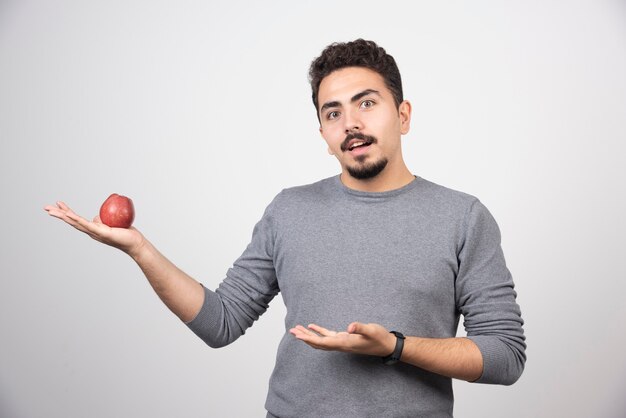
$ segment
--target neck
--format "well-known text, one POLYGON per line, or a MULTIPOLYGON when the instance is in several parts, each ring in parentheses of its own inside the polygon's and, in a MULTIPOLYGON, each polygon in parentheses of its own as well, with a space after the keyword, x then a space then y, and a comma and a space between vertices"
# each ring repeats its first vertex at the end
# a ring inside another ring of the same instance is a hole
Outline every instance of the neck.
POLYGON ((360 191, 371 192, 383 192, 398 189, 406 185, 415 179, 414 175, 409 171, 405 164, 401 164, 401 166, 394 170, 387 166, 383 171, 373 178, 367 179, 357 179, 351 176, 345 169, 342 171, 341 178, 342 183, 348 188, 360 191))

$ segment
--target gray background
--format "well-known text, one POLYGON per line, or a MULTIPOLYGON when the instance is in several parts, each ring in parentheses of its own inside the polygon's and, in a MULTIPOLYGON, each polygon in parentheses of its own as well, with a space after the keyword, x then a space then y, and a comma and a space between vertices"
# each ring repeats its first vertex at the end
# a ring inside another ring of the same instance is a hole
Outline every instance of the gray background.
POLYGON ((319 134, 307 82, 308 63, 329 43, 363 37, 376 40, 396 57, 404 78, 405 94, 414 107, 412 130, 403 140, 406 163, 414 173, 441 184, 476 195, 488 206, 500 224, 507 262, 515 278, 529 343, 527 371, 512 388, 455 382, 457 417, 617 417, 626 415, 625 305, 621 302, 624 289, 626 78, 626 3, 622 1, 320 2, 105 1, 0 1, 0 222, 0 417, 262 417, 267 384, 283 328, 284 307, 280 297, 239 342, 218 351, 205 346, 159 302, 136 265, 126 255, 98 243, 45 214, 42 207, 62 198, 83 216, 94 217, 102 201, 113 191, 133 197, 137 210, 136 226, 171 260, 212 289, 250 240, 252 228, 273 196, 283 188, 311 182, 340 172, 319 134))

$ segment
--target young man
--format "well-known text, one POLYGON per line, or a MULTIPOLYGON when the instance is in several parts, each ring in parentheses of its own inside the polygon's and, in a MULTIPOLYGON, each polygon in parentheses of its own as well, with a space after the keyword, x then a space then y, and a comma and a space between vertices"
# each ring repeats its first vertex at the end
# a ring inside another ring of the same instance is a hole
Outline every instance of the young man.
POLYGON ((280 345, 266 403, 269 417, 451 416, 453 408, 452 378, 486 383, 511 384, 519 378, 525 363, 525 339, 512 278, 504 262, 498 227, 486 208, 476 198, 437 185, 410 173, 402 158, 401 138, 410 128, 411 104, 403 99, 400 75, 393 58, 373 42, 361 40, 328 46, 311 65, 310 78, 322 136, 341 166, 341 174, 309 185, 285 189, 274 198, 253 231, 253 239, 216 291, 207 290, 161 255, 136 229, 116 229, 78 217, 63 203, 46 207, 48 212, 98 240, 126 251, 136 261, 163 302, 212 348, 232 343, 265 311, 271 299, 280 292, 287 307, 287 329, 280 345), (468 338, 454 337, 461 313, 468 338))

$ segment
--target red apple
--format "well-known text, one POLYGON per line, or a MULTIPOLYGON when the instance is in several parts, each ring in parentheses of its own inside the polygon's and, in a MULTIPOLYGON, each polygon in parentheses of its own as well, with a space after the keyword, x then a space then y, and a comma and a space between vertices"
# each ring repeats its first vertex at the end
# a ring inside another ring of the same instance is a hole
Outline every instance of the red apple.
POLYGON ((103 223, 111 227, 125 228, 129 228, 134 220, 135 212, 133 203, 130 198, 115 193, 112 194, 105 200, 100 209, 100 218, 103 223))

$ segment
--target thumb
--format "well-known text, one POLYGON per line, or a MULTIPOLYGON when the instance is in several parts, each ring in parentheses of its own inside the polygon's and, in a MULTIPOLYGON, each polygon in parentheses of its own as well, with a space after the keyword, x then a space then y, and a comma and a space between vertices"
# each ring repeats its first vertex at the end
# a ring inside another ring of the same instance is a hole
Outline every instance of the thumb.
POLYGON ((354 322, 350 324, 349 325, 347 331, 348 333, 353 334, 360 334, 364 335, 368 334, 367 326, 364 324, 358 322, 354 322))

